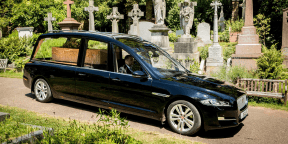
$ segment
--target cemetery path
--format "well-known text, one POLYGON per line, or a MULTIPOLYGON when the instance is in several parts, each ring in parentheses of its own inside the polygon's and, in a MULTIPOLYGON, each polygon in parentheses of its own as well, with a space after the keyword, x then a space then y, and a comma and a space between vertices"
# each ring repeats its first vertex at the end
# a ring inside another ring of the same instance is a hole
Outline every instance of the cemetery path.
MULTIPOLYGON (((288 138, 287 134, 288 130, 288 112, 284 111, 267 109, 268 108, 254 107, 249 107, 249 115, 240 126, 233 128, 219 130, 215 130, 206 132, 201 132, 194 136, 182 136, 171 131, 168 125, 163 126, 157 121, 145 118, 127 114, 121 114, 121 116, 126 117, 129 122, 130 127, 141 130, 148 131, 156 131, 162 133, 169 134, 173 136, 180 137, 194 141, 216 144, 231 143, 254 143, 252 144, 272 143, 283 144, 288 142, 288 138)), ((24 86, 22 79, 18 79, 4 78, 0 77, 0 104, 12 106, 37 112, 38 113, 47 114, 52 116, 76 119, 90 121, 95 121, 95 118, 90 118, 97 112, 99 108, 62 100, 55 100, 50 103, 43 103, 37 102, 32 94, 31 94, 29 89, 24 86)))

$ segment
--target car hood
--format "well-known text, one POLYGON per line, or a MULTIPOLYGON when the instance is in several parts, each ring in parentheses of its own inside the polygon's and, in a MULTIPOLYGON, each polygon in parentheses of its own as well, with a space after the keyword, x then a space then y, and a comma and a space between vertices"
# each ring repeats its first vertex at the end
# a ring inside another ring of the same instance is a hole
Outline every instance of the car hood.
POLYGON ((172 81, 185 84, 194 86, 202 88, 223 94, 228 95, 236 99, 246 93, 246 92, 232 84, 227 82, 218 80, 212 77, 208 77, 203 75, 191 74, 185 74, 177 76, 168 78, 162 78, 165 80, 172 81))

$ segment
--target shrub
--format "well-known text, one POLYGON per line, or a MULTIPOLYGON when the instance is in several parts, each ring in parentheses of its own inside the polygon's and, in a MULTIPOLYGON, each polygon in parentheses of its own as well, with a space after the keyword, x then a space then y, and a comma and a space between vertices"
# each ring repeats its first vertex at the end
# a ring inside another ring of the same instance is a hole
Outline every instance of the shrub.
POLYGON ((241 32, 241 30, 244 25, 244 20, 243 19, 239 19, 235 21, 231 20, 229 20, 225 21, 225 24, 228 29, 229 29, 230 26, 231 28, 231 32, 241 32))
POLYGON ((232 55, 233 54, 234 54, 236 50, 236 48, 234 44, 230 43, 229 42, 227 46, 222 46, 223 50, 223 58, 226 62, 232 55))
POLYGON ((177 40, 180 36, 181 38, 181 35, 176 36, 176 34, 177 33, 173 32, 168 34, 169 40, 169 41, 175 43, 173 42, 177 42, 177 40))
POLYGON ((229 31, 228 29, 230 29, 226 27, 226 28, 227 29, 222 32, 220 32, 218 33, 220 37, 219 38, 220 41, 225 42, 229 42, 229 36, 230 38, 229 31))
POLYGON ((263 55, 257 59, 257 64, 258 68, 257 73, 258 73, 260 78, 267 79, 279 79, 284 70, 283 71, 283 66, 282 64, 284 59, 282 53, 276 49, 275 45, 274 45, 269 49, 266 48, 268 47, 263 46, 262 51, 263 49, 263 55))
POLYGON ((192 60, 194 61, 192 65, 190 65, 190 71, 193 73, 198 73, 198 72, 200 69, 200 65, 198 61, 195 61, 195 59, 192 60))
POLYGON ((265 40, 266 42, 267 37, 270 33, 269 34, 271 27, 270 29, 271 18, 266 18, 263 14, 259 14, 256 16, 257 17, 253 19, 256 29, 257 33, 259 36, 260 40, 262 44, 266 45, 266 44, 265 40))
POLYGON ((206 60, 208 56, 208 49, 210 45, 207 45, 203 47, 198 47, 198 51, 200 52, 200 56, 202 60, 206 60))

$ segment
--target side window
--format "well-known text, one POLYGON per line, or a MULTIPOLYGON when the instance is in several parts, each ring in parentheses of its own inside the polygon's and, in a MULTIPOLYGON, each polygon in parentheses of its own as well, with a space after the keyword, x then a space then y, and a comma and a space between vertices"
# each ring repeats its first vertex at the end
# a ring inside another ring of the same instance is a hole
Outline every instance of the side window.
POLYGON ((72 65, 77 65, 77 62, 79 50, 81 42, 81 38, 66 37, 62 37, 60 38, 45 38, 40 40, 37 46, 34 54, 32 59, 34 60, 41 61, 57 63, 61 64, 72 65))
POLYGON ((89 68, 95 69, 106 70, 108 69, 108 43, 101 42, 96 40, 88 40, 87 48, 85 57, 84 66, 84 67, 89 68))
POLYGON ((115 72, 127 74, 131 74, 135 71, 142 71, 142 69, 140 64, 137 60, 133 59, 135 58, 123 49, 115 45, 113 45, 114 61, 114 66, 115 72))

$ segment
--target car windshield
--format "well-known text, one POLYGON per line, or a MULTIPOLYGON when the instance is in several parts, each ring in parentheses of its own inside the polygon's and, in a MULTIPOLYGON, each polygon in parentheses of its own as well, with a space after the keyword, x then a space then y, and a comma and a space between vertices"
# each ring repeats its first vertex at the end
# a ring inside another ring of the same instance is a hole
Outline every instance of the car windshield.
POLYGON ((154 70, 159 77, 164 78, 173 77, 177 75, 182 75, 182 74, 187 72, 187 70, 178 62, 163 50, 156 45, 147 41, 138 41, 134 39, 124 38, 119 38, 121 39, 116 39, 119 41, 130 47, 134 52, 140 56, 143 61, 147 63, 150 68, 154 70))

